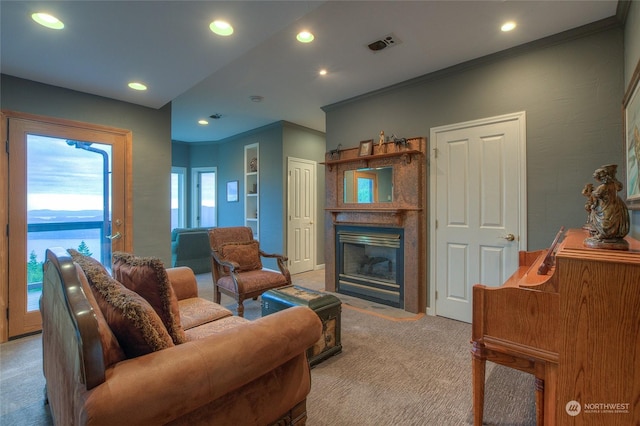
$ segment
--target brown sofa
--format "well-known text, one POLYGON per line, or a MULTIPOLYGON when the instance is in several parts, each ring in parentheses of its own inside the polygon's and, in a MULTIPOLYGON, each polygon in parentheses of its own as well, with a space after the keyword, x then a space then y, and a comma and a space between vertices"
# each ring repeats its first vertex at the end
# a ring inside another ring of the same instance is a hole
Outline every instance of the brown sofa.
POLYGON ((47 250, 40 307, 43 319, 43 365, 46 382, 46 395, 55 425, 105 424, 150 425, 171 424, 260 425, 283 424, 306 424, 306 397, 310 389, 310 373, 305 351, 321 337, 322 325, 316 314, 308 308, 296 307, 252 321, 234 316, 224 307, 198 297, 196 280, 192 271, 187 267, 165 269, 158 260, 114 253, 113 277, 96 261, 71 250, 55 248, 47 250))

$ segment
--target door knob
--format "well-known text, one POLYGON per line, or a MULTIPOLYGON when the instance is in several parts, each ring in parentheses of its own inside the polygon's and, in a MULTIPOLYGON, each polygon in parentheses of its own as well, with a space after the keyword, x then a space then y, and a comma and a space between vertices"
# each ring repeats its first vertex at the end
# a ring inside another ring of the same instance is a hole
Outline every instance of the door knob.
POLYGON ((109 239, 110 240, 119 239, 123 236, 119 233, 121 232, 118 232, 114 235, 109 235, 105 237, 109 239))
POLYGON ((513 241, 515 240, 515 236, 514 235, 510 233, 510 234, 505 235, 507 236, 501 237, 508 241, 513 241))

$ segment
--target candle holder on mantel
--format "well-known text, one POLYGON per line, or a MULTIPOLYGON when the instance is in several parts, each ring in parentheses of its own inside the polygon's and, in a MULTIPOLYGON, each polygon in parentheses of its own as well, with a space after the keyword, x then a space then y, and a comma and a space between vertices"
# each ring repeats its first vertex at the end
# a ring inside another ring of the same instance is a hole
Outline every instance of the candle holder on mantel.
POLYGON ((616 179, 617 165, 609 164, 596 169, 592 176, 601 184, 594 189, 593 184, 586 184, 581 193, 587 198, 584 209, 588 212, 587 223, 582 227, 589 231, 590 236, 584 240, 585 247, 596 248, 618 250, 629 250, 629 243, 623 238, 629 233, 630 223, 628 210, 623 200, 618 196, 618 192, 622 190, 623 184, 616 179))

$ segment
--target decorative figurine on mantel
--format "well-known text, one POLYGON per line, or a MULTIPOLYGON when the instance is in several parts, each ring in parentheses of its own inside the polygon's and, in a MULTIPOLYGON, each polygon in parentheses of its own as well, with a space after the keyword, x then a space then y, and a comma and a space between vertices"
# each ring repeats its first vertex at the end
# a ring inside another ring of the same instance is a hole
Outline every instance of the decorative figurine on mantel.
POLYGON ((337 148, 330 150, 330 159, 332 160, 336 160, 340 159, 340 154, 341 144, 338 144, 337 148))
POLYGON ((593 176, 600 184, 594 189, 592 184, 585 185, 582 192, 587 198, 585 208, 588 213, 588 219, 584 227, 589 230, 591 236, 585 239, 584 243, 586 247, 620 250, 629 250, 628 242, 623 238, 628 234, 630 225, 628 210, 624 202, 617 193, 622 190, 623 184, 616 179, 617 165, 609 164, 595 170, 593 176))

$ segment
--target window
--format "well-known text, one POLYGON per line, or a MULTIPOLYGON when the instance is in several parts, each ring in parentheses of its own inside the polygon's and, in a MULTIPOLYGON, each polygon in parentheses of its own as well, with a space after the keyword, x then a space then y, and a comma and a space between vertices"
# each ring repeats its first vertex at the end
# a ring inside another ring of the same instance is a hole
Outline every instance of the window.
POLYGON ((172 167, 171 180, 171 229, 186 227, 186 195, 185 186, 186 168, 182 167, 172 167))

